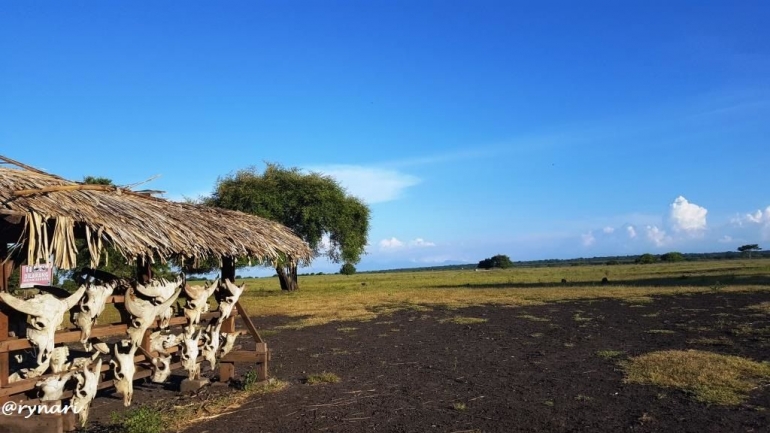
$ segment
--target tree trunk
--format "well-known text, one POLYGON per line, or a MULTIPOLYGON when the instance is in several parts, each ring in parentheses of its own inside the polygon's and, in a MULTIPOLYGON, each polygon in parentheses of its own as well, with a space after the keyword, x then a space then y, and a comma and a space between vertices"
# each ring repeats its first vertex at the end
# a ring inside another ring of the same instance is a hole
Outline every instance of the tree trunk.
POLYGON ((296 264, 292 264, 285 266, 277 266, 276 268, 282 291, 295 291, 299 289, 298 284, 297 272, 297 268, 296 264))

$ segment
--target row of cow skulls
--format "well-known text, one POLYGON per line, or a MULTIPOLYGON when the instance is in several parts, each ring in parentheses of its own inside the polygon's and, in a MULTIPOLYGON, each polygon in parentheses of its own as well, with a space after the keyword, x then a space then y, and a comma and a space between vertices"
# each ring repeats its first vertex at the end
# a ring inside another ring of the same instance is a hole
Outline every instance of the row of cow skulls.
MULTIPOLYGON (((148 284, 127 284, 124 305, 130 316, 130 323, 127 331, 129 338, 114 345, 110 362, 114 372, 116 390, 123 395, 125 405, 130 406, 133 390, 133 379, 136 369, 134 362, 135 353, 147 329, 160 317, 162 330, 168 328, 174 312, 172 307, 183 289, 188 297, 183 310, 188 322, 183 334, 178 336, 161 335, 160 330, 152 334, 152 351, 160 354, 150 360, 153 367, 152 381, 164 382, 170 374, 170 354, 165 350, 181 343, 180 358, 191 379, 199 375, 199 339, 203 336, 203 356, 214 369, 217 356, 222 357, 231 351, 239 332, 220 333, 221 326, 230 315, 246 284, 238 286, 226 279, 222 285, 217 278, 210 286, 187 286, 183 275, 174 281, 153 280, 148 284), (217 295, 219 318, 207 326, 204 333, 200 330, 194 334, 201 315, 209 310, 208 299, 213 293, 217 295)), ((15 310, 27 315, 27 337, 37 352, 37 368, 23 369, 10 376, 9 382, 41 376, 50 368, 53 374, 35 384, 42 392, 41 401, 52 401, 60 399, 65 385, 73 376, 77 381, 71 404, 86 408, 95 395, 103 361, 97 356, 111 352, 104 343, 90 344, 91 329, 104 309, 106 301, 124 281, 116 280, 100 284, 83 284, 73 294, 62 299, 49 293, 39 294, 28 300, 22 300, 0 291, 0 299, 15 310), (54 348, 55 332, 61 325, 65 313, 76 305, 80 307, 72 315, 72 321, 81 331, 80 341, 89 352, 93 351, 94 355, 67 362, 70 350, 65 346, 54 348)), ((88 409, 79 411, 81 423, 85 425, 88 409)))

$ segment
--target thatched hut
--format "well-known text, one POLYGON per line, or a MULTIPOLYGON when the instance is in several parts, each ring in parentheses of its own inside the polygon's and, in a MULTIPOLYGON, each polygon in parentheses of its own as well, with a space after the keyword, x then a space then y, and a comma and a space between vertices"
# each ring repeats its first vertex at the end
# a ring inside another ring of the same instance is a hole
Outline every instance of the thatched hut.
POLYGON ((61 269, 73 269, 76 265, 76 238, 85 239, 93 264, 98 264, 103 258, 104 246, 111 245, 130 263, 138 259, 149 261, 157 259, 165 261, 173 257, 188 259, 228 258, 249 257, 259 260, 274 261, 285 256, 297 262, 309 262, 312 253, 307 244, 286 227, 278 223, 245 213, 191 204, 170 201, 120 187, 104 185, 89 185, 64 179, 1 156, 7 164, 0 165, 0 242, 4 247, 8 242, 25 249, 26 260, 29 264, 47 262, 52 256, 54 266, 61 269))

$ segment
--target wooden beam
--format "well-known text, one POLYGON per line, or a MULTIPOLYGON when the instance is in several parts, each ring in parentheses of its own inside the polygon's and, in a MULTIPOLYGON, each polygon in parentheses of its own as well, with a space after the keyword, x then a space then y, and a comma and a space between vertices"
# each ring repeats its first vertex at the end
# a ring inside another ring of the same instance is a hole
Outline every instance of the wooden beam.
MULTIPOLYGON (((13 269, 13 260, 4 261, 8 256, 8 252, 7 243, 3 242, 0 245, 0 291, 9 291, 8 282, 13 269)), ((4 387, 8 384, 8 380, 10 373, 10 358, 8 352, 0 353, 0 388, 4 387)), ((0 344, 4 343, 9 340, 9 317, 0 308, 0 344)), ((0 396, 0 404, 5 403, 8 399, 4 397, 0 396)))
POLYGON ((267 353, 259 353, 255 351, 240 350, 238 351, 232 351, 220 360, 222 362, 228 362, 259 363, 265 363, 267 360, 267 353))
POLYGON ((251 334, 257 343, 264 343, 264 341, 261 337, 256 328, 245 309, 240 303, 240 301, 236 301, 236 306, 238 313, 242 319, 247 329, 251 334))
MULTIPOLYGON (((128 325, 121 323, 120 324, 100 325, 92 328, 91 337, 103 337, 126 333, 128 325)), ((22 350, 32 348, 32 346, 26 338, 10 338, 12 339, 0 340, 0 354, 11 351, 22 350)), ((74 329, 56 332, 55 337, 55 343, 70 343, 80 341, 80 330, 74 329)), ((181 315, 170 319, 170 326, 177 326, 187 324, 187 319, 181 315)), ((218 312, 206 313, 201 315, 201 320, 208 320, 219 316, 218 312)), ((155 323, 150 328, 159 328, 160 321, 156 319, 155 323)))

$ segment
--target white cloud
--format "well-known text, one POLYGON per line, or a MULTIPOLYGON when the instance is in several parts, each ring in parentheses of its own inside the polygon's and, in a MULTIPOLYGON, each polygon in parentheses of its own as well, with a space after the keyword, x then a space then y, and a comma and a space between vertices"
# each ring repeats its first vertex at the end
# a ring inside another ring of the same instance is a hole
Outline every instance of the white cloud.
POLYGON ((734 241, 732 237, 729 235, 725 235, 718 239, 718 242, 723 243, 730 243, 734 241))
POLYGON ((384 251, 387 250, 395 250, 405 248, 415 249, 420 248, 434 247, 436 244, 432 242, 426 240, 422 238, 416 238, 408 242, 402 241, 394 237, 388 239, 384 239, 379 242, 380 249, 384 251))
POLYGON ((384 250, 391 250, 400 248, 404 246, 403 242, 394 237, 393 237, 389 239, 384 239, 379 242, 380 248, 384 250))
POLYGON ((409 242, 409 245, 413 247, 431 247, 435 246, 435 243, 427 241, 421 238, 417 238, 409 242))
POLYGON ((705 229, 707 225, 706 219, 707 209, 690 202, 682 196, 678 196, 670 206, 671 209, 670 214, 671 228, 676 232, 697 233, 705 229))
POLYGON ((735 219, 733 221, 738 223, 739 225, 745 222, 747 223, 764 224, 770 224, 770 205, 764 211, 758 210, 753 213, 749 213, 735 219))
POLYGON ((627 235, 628 233, 629 238, 636 238, 637 235, 635 227, 630 225, 626 227, 627 235))
POLYGON ((733 218, 731 222, 735 225, 741 227, 753 227, 757 226, 761 229, 759 235, 762 241, 766 241, 770 240, 770 205, 763 210, 758 210, 752 213, 749 213, 733 218))
POLYGON ((394 170, 352 165, 328 165, 330 166, 308 167, 309 171, 319 172, 334 178, 351 194, 360 198, 368 204, 385 202, 395 200, 401 197, 404 190, 421 182, 417 177, 394 170))
POLYGON ((606 234, 610 234, 614 233, 615 229, 613 227, 607 226, 608 227, 604 227, 603 232, 606 234))
POLYGON ((587 247, 592 245, 594 244, 596 239, 594 237, 592 232, 588 232, 588 233, 581 235, 582 240, 582 244, 587 247))
POLYGON ((647 226, 646 229, 647 238, 654 243, 658 247, 665 245, 671 241, 670 237, 666 235, 666 232, 660 229, 656 226, 647 226))

